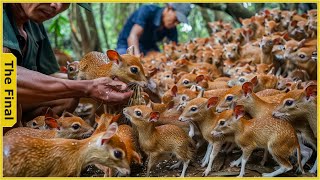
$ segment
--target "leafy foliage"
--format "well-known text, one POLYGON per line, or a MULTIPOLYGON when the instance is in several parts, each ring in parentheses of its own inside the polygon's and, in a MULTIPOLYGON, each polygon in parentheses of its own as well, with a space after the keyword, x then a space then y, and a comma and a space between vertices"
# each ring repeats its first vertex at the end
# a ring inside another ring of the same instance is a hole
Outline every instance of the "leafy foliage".
MULTIPOLYGON (((107 47, 115 50, 118 36, 128 17, 143 4, 139 3, 104 3, 103 8, 103 16, 101 13, 99 3, 93 3, 91 4, 93 16, 97 25, 97 32, 103 52, 107 51, 107 47), (105 28, 106 36, 103 34, 101 24, 101 17, 105 28)), ((197 37, 208 37, 210 33, 207 28, 205 28, 208 21, 214 21, 223 18, 222 21, 231 22, 236 27, 240 26, 238 22, 231 16, 227 13, 223 11, 208 9, 199 6, 195 4, 192 4, 192 10, 188 18, 190 27, 184 24, 177 25, 179 42, 186 42, 197 37), (210 18, 205 19, 203 15, 203 10, 210 18)), ((68 16, 71 12, 70 7, 69 9, 52 19, 44 23, 45 27, 46 28, 51 42, 55 42, 51 45, 55 48, 62 49, 72 56, 74 56, 74 54, 71 43, 72 40, 71 29, 68 16)), ((273 9, 271 8, 291 9, 298 6, 292 6, 295 4, 277 3, 263 3, 258 4, 250 3, 241 3, 247 10, 255 13, 264 8, 273 9)), ((164 7, 165 3, 157 3, 160 7, 164 7)), ((159 43, 161 49, 162 43, 159 43)), ((74 24, 78 24, 75 21, 74 24)))

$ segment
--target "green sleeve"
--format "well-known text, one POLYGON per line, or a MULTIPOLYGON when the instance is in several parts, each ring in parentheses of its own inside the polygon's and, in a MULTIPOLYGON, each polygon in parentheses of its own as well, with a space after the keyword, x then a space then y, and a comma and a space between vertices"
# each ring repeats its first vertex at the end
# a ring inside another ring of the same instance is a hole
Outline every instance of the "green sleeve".
POLYGON ((5 9, 3 11, 3 47, 5 47, 11 50, 14 55, 21 58, 21 54, 19 44, 17 39, 13 28, 10 22, 5 9))
POLYGON ((41 23, 40 28, 41 29, 43 36, 44 34, 44 38, 39 45, 39 53, 37 59, 38 57, 38 71, 45 74, 49 75, 54 73, 59 72, 60 69, 58 64, 49 41, 49 39, 43 25, 41 23))

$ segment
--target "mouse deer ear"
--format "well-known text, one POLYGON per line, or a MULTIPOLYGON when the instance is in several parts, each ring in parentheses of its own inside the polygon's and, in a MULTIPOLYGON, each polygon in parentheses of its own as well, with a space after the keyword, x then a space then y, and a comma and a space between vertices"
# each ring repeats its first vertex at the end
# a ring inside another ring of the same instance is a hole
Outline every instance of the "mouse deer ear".
POLYGON ((61 116, 62 119, 66 117, 73 117, 76 115, 71 114, 73 113, 67 112, 65 109, 61 116))
POLYGON ((190 73, 188 74, 196 74, 196 69, 194 69, 196 68, 192 69, 190 73))
POLYGON ((207 106, 208 109, 217 105, 219 101, 219 98, 217 97, 210 97, 212 98, 208 99, 207 106))
POLYGON ((256 75, 255 77, 250 80, 250 82, 254 85, 252 86, 257 86, 258 82, 258 79, 256 75))
POLYGON ((174 85, 171 89, 171 94, 174 98, 175 97, 177 96, 178 89, 176 85, 174 85))
POLYGON ((242 89, 246 97, 248 94, 251 94, 253 90, 253 84, 250 82, 246 82, 242 85, 242 89))
POLYGON ((113 116, 111 120, 111 123, 116 122, 120 119, 121 115, 122 114, 118 114, 114 116, 113 116))
POLYGON ((157 122, 158 121, 160 117, 160 113, 158 112, 151 112, 150 115, 149 122, 157 122))
POLYGON ((291 24, 289 24, 293 27, 296 27, 297 25, 297 20, 295 20, 291 21, 291 24))
POLYGON ((289 33, 285 33, 283 36, 283 40, 287 41, 291 40, 290 39, 289 33))
POLYGON ((127 49, 126 53, 130 55, 134 55, 134 45, 132 45, 127 49))
POLYGON ((243 19, 240 17, 239 20, 241 24, 243 20, 243 19))
POLYGON ((108 126, 107 130, 103 136, 102 135, 101 141, 101 145, 105 144, 103 143, 108 143, 111 138, 116 134, 118 130, 118 126, 116 122, 114 122, 108 126))
POLYGON ((317 95, 317 85, 309 85, 305 90, 307 100, 310 100, 308 99, 312 96, 316 97, 317 95))
POLYGON ((236 105, 234 108, 234 112, 233 112, 236 119, 237 120, 244 116, 245 114, 245 110, 243 105, 236 105))
POLYGON ((50 117, 54 117, 54 113, 52 109, 49 107, 45 110, 45 113, 44 111, 45 116, 44 114, 45 118, 50 117))
POLYGON ((265 15, 268 15, 266 16, 270 15, 270 11, 267 9, 265 10, 264 11, 265 15))
POLYGON ((198 83, 202 81, 202 79, 203 81, 205 77, 203 76, 205 75, 198 75, 196 78, 196 82, 198 83))
POLYGON ((112 62, 113 60, 116 64, 120 65, 121 61, 121 57, 117 51, 113 50, 107 50, 107 52, 106 52, 108 57, 112 62))
POLYGON ((51 117, 46 117, 45 120, 45 124, 50 128, 58 128, 56 129, 60 130, 60 127, 56 119, 55 119, 51 117))
POLYGON ((154 107, 154 105, 152 101, 149 101, 147 105, 147 107, 151 108, 152 110, 154 107))

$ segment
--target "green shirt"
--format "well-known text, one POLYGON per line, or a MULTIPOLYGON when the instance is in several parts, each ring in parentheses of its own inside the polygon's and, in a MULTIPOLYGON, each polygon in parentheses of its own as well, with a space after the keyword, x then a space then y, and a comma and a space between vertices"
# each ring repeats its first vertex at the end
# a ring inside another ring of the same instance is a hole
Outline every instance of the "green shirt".
POLYGON ((43 24, 39 24, 34 22, 30 20, 24 24, 24 29, 27 34, 27 42, 20 34, 17 27, 12 15, 11 10, 10 4, 4 4, 3 19, 3 47, 7 48, 17 57, 18 65, 34 71, 37 71, 47 75, 52 74, 59 71, 59 66, 57 62, 52 49, 46 32, 43 24), (24 54, 22 54, 22 50, 25 44, 27 44, 26 50, 24 54))

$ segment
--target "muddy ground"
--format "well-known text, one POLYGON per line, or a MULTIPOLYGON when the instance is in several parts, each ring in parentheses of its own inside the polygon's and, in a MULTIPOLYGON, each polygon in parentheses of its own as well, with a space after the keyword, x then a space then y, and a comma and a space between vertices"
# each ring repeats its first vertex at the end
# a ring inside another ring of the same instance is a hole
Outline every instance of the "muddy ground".
MULTIPOLYGON (((213 177, 218 176, 227 177, 238 176, 241 167, 230 167, 229 163, 237 159, 241 156, 241 152, 239 149, 235 149, 230 153, 228 154, 220 152, 217 157, 213 163, 213 167, 211 173, 207 176, 213 177)), ((269 154, 269 156, 265 166, 261 166, 260 162, 263 156, 263 150, 254 151, 246 165, 246 177, 260 177, 262 173, 270 172, 274 171, 274 167, 278 165, 269 154)), ((182 165, 179 169, 170 170, 170 166, 177 162, 175 158, 170 158, 170 156, 164 156, 158 164, 153 167, 151 171, 150 176, 155 177, 179 177, 182 170, 182 165)), ((201 168, 201 160, 205 154, 206 146, 204 145, 198 150, 197 154, 196 159, 191 162, 187 170, 186 175, 188 177, 201 177, 206 168, 201 168)), ((314 153, 313 155, 304 167, 306 174, 296 173, 296 162, 295 158, 292 158, 292 162, 294 165, 294 169, 279 176, 284 177, 314 177, 317 175, 308 173, 308 171, 312 166, 316 158, 314 153)), ((133 165, 131 169, 131 177, 146 177, 146 166, 147 162, 145 162, 143 166, 133 165)), ((103 172, 98 169, 94 166, 90 166, 82 172, 82 176, 87 177, 103 177, 103 172)))

